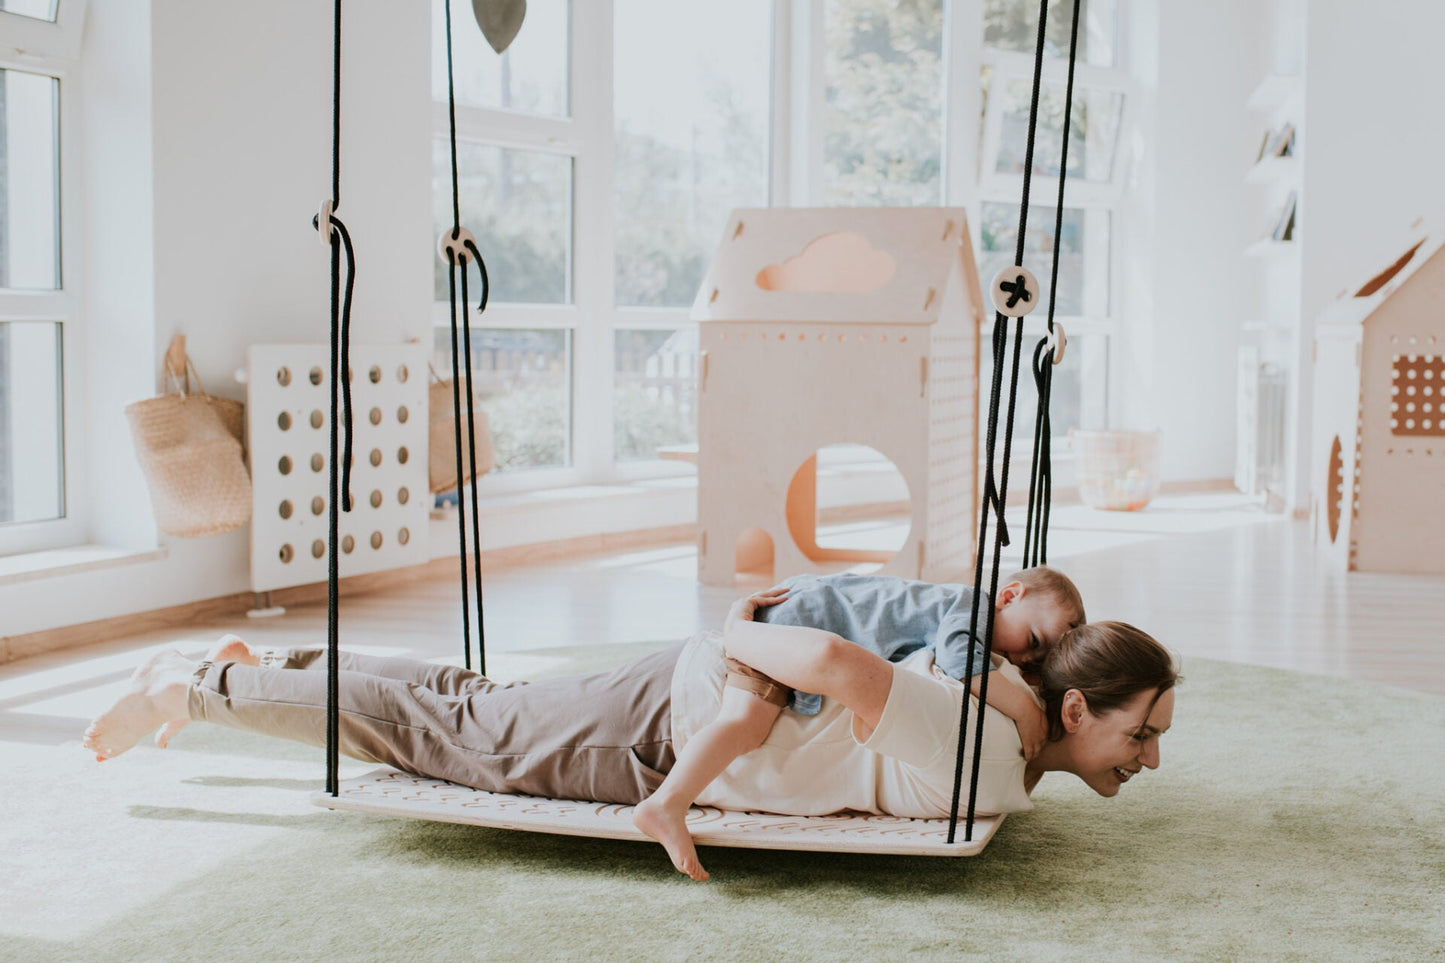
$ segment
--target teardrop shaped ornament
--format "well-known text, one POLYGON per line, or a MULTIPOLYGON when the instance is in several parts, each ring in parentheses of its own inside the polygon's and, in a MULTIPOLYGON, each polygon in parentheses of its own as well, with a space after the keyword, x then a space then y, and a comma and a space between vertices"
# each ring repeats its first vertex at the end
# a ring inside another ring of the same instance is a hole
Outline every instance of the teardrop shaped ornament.
POLYGON ((526 0, 471 0, 476 20, 490 46, 499 54, 503 53, 516 37, 521 28, 526 12, 526 0))

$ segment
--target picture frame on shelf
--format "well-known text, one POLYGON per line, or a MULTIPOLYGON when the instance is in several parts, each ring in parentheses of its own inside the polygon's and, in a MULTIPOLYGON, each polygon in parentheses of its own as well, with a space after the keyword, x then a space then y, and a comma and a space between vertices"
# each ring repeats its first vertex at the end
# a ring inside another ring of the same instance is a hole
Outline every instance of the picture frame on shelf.
POLYGON ((1271 235, 1274 241, 1284 242, 1292 241, 1295 224, 1295 217, 1297 202, 1297 196, 1295 191, 1290 191, 1282 207, 1271 235))

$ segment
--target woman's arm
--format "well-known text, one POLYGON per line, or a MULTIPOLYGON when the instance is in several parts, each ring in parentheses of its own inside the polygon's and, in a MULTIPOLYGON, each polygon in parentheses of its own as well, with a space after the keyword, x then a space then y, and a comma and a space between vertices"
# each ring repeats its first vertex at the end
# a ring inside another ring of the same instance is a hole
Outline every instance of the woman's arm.
POLYGON ((750 621, 749 599, 736 603, 725 624, 724 645, 728 654, 790 687, 836 699, 853 712, 855 717, 854 734, 859 740, 867 740, 882 715, 891 688, 893 667, 883 659, 837 635, 808 627, 779 625, 750 621))

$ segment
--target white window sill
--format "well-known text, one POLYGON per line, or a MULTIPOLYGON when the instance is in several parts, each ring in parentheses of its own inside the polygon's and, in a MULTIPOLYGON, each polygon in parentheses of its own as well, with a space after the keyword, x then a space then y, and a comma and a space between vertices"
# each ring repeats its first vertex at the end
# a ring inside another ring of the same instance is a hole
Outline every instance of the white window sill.
POLYGON ((164 547, 141 550, 99 545, 83 545, 71 547, 0 557, 0 586, 74 574, 83 572, 164 559, 168 553, 164 547))
MULTIPOLYGON (((616 485, 580 485, 485 496, 478 499, 480 533, 484 549, 496 549, 632 531, 693 524, 696 520, 696 478, 686 476, 635 481, 616 485)), ((458 544, 456 509, 450 506, 433 512, 430 530, 432 558, 456 555, 458 544)), ((471 511, 470 497, 465 495, 468 516, 471 511)))

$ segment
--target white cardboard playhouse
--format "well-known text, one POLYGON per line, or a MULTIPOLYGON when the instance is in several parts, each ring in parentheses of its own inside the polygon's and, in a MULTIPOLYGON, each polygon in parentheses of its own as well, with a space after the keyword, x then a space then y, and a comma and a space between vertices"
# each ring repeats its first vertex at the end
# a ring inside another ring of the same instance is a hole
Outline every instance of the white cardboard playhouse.
POLYGON ((1445 516, 1439 500, 1445 489, 1445 256, 1441 240, 1416 233, 1394 262, 1361 285, 1342 292, 1317 321, 1315 340, 1316 366, 1314 451, 1312 510, 1316 543, 1341 567, 1361 571, 1445 573, 1445 516))
POLYGON ((698 485, 699 577, 706 584, 731 584, 738 570, 752 567, 772 547, 774 577, 839 568, 839 562, 882 562, 881 574, 937 580, 960 579, 971 569, 978 514, 977 464, 979 329, 986 312, 963 208, 773 208, 734 210, 692 310, 700 329, 698 485), (832 444, 860 444, 878 450, 897 466, 911 495, 910 532, 897 553, 821 548, 816 541, 816 451, 832 444))

